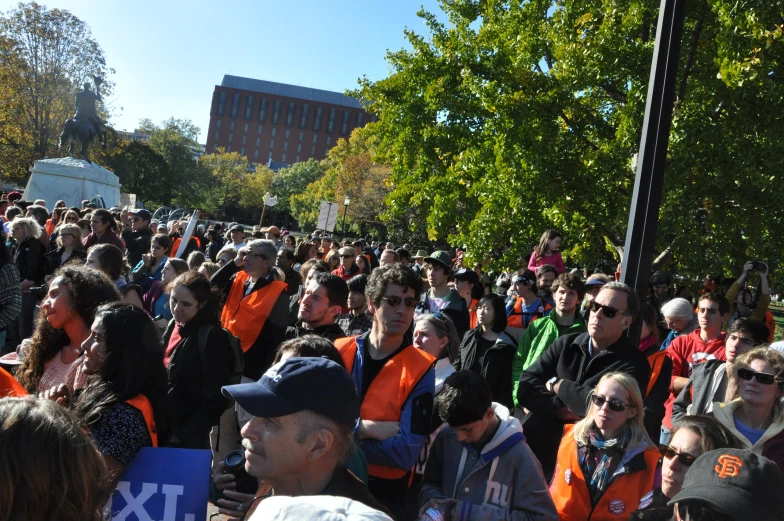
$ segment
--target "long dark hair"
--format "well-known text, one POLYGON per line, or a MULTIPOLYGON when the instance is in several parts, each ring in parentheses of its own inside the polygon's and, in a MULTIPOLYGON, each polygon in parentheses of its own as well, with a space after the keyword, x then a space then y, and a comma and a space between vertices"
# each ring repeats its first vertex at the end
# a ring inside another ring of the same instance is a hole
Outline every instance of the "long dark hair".
POLYGON ((534 249, 536 256, 537 261, 543 257, 544 257, 549 243, 556 238, 561 237, 561 234, 555 230, 551 229, 546 229, 542 235, 540 239, 539 244, 534 249))
POLYGON ((86 386, 74 405, 75 411, 85 425, 89 427, 99 420, 104 412, 118 403, 131 399, 140 394, 145 396, 151 404, 160 444, 165 444, 173 429, 173 414, 167 391, 168 379, 163 362, 163 351, 155 325, 146 313, 129 304, 116 302, 101 306, 94 316, 100 321, 102 335, 106 344, 106 355, 99 373, 90 377, 86 386))
POLYGON ((197 323, 207 323, 215 325, 219 324, 218 301, 218 296, 208 280, 197 272, 192 271, 188 271, 178 276, 169 285, 170 293, 172 293, 176 287, 181 286, 189 290, 196 301, 201 307, 201 308, 190 322, 197 323))
MULTIPOLYGON (((82 266, 65 265, 55 273, 55 278, 62 277, 64 283, 68 288, 73 300, 73 312, 79 315, 88 327, 92 324, 97 308, 103 304, 119 300, 119 294, 113 283, 103 272, 82 266)), ((44 364, 69 344, 70 340, 65 331, 56 329, 48 323, 42 307, 30 345, 16 374, 17 380, 31 393, 37 393, 39 381, 44 371, 44 364)))

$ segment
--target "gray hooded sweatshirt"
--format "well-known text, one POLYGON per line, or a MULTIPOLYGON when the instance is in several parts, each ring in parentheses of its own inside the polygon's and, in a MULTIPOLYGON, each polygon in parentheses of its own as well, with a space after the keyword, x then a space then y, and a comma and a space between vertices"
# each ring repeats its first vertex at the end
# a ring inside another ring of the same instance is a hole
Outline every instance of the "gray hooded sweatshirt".
POLYGON ((440 431, 433 445, 426 467, 419 499, 420 506, 432 498, 451 498, 457 501, 450 518, 454 521, 551 521, 559 518, 544 479, 540 464, 526 443, 520 422, 510 414, 507 408, 497 403, 492 403, 500 424, 494 437, 477 453, 472 445, 459 442, 454 428, 446 426, 440 431))

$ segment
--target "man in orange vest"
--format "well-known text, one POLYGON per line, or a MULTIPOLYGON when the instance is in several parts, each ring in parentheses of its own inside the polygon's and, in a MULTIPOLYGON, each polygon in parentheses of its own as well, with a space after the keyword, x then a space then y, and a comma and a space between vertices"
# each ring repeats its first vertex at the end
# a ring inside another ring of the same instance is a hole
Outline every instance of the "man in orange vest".
POLYGON ((273 279, 270 269, 276 262, 277 249, 271 241, 263 240, 253 240, 239 250, 233 262, 227 263, 212 276, 211 284, 222 291, 225 299, 221 315, 221 325, 239 338, 244 352, 244 366, 243 377, 249 381, 257 381, 272 363, 277 345, 284 340, 288 319, 289 298, 285 291, 287 284, 273 279))
POLYGON ((370 276, 365 291, 369 312, 374 316, 371 331, 359 336, 340 339, 335 341, 361 399, 360 419, 356 434, 368 461, 369 480, 368 487, 375 497, 390 510, 397 519, 407 519, 407 492, 410 473, 429 434, 435 388, 434 358, 411 344, 406 334, 411 324, 422 286, 421 279, 410 269, 398 263, 375 269, 370 276))

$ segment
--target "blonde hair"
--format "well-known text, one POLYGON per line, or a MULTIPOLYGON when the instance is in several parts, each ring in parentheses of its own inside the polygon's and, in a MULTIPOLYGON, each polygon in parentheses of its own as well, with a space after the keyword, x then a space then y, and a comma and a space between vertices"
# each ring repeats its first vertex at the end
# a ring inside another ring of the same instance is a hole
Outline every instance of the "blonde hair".
POLYGON ((82 243, 81 230, 78 225, 70 223, 67 224, 63 224, 59 227, 58 234, 56 241, 57 247, 63 247, 62 240, 63 234, 70 234, 74 236, 74 250, 84 251, 84 247, 82 243))
MULTIPOLYGON (((651 448, 655 448, 655 444, 651 440, 643 424, 644 408, 643 399, 637 381, 626 373, 618 372, 604 374, 590 396, 596 395, 599 387, 605 380, 611 380, 623 388, 629 397, 632 406, 638 411, 632 418, 628 418, 624 424, 623 428, 629 435, 629 446, 645 443, 651 448)), ((595 409, 594 404, 589 404, 585 418, 575 424, 573 431, 574 439, 586 446, 590 443, 588 432, 594 425, 595 409)))
POLYGON ((331 268, 330 262, 333 257, 335 257, 339 256, 339 254, 337 250, 331 250, 325 255, 324 260, 330 267, 331 268))
POLYGON ((11 229, 20 228, 22 229, 25 235, 25 239, 32 238, 40 238, 43 229, 33 217, 21 217, 13 220, 11 224, 11 229))
MULTIPOLYGON (((739 382, 737 371, 742 368, 749 368, 752 361, 759 360, 766 362, 773 368, 773 372, 776 379, 775 385, 777 386, 780 393, 784 393, 784 358, 775 350, 766 346, 757 347, 736 358, 731 367, 732 376, 736 382, 739 382)), ((784 407, 780 399, 775 399, 773 405, 772 409, 773 419, 778 420, 784 419, 784 407)), ((738 387, 735 395, 736 399, 740 396, 738 387)))

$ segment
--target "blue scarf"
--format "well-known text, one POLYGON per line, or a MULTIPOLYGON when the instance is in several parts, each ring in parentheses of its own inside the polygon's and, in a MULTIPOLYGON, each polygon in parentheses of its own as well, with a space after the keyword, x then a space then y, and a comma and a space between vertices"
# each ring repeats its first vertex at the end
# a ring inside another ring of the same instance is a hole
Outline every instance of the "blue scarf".
POLYGON ((594 425, 588 430, 589 442, 588 446, 578 445, 579 464, 588 483, 593 504, 605 489, 617 466, 621 460, 630 439, 630 434, 627 429, 618 437, 605 440, 599 430, 594 425), (598 464, 595 459, 599 459, 598 464))

